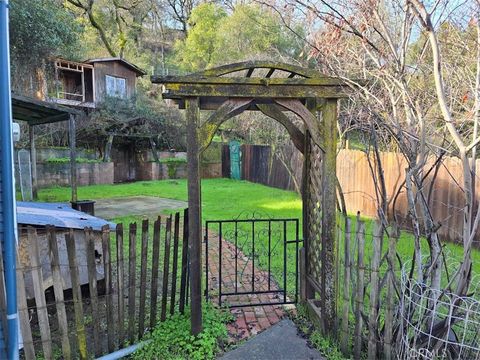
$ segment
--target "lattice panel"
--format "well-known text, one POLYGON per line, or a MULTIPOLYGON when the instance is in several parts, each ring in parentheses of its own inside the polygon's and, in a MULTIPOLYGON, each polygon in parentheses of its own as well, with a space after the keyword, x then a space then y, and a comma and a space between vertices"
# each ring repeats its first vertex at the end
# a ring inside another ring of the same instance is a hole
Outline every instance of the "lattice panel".
POLYGON ((322 169, 323 153, 321 149, 309 139, 311 152, 310 159, 310 167, 307 171, 306 175, 308 179, 307 207, 308 225, 309 252, 308 257, 308 266, 307 273, 320 284, 321 282, 321 254, 322 248, 321 244, 322 222, 322 169))

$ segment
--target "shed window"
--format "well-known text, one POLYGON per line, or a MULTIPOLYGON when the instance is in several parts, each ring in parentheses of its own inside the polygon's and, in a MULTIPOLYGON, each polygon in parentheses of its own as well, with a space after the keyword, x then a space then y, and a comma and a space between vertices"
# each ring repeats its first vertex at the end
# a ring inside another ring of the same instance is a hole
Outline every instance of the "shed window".
POLYGON ((126 80, 123 78, 106 75, 106 92, 108 96, 113 96, 117 97, 126 98, 126 80))

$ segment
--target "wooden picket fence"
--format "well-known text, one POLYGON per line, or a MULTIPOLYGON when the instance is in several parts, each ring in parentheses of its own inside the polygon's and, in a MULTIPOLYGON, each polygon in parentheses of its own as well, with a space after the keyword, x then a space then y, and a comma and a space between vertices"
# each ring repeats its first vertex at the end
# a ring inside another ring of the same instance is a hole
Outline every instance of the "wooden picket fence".
POLYGON ((397 225, 389 226, 386 230, 378 221, 368 228, 358 215, 356 219, 342 216, 339 220, 339 234, 342 238, 339 242, 338 267, 337 280, 338 288, 338 305, 339 335, 341 350, 347 356, 351 356, 355 359, 360 359, 367 353, 369 359, 379 358, 386 359, 393 359, 396 309, 399 301, 399 284, 400 268, 396 256, 396 245, 400 235, 397 225))
POLYGON ((80 231, 86 242, 86 255, 82 256, 78 251, 78 233, 71 229, 66 231, 65 238, 68 262, 63 264, 59 253, 58 234, 66 229, 47 227, 46 234, 53 289, 45 290, 39 246, 40 230, 30 227, 21 230, 26 232, 29 240, 28 261, 17 260, 17 283, 19 316, 23 341, 24 359, 35 359, 40 355, 47 359, 59 358, 66 359, 78 358, 85 359, 115 351, 139 340, 158 323, 177 311, 183 313, 188 301, 188 234, 187 225, 188 213, 186 209, 183 214, 178 213, 156 219, 151 227, 148 219, 142 220, 141 229, 137 229, 137 223, 130 223, 126 235, 122 224, 118 224, 114 230, 105 225, 97 235, 90 227, 80 231), (34 299, 27 299, 26 276, 33 281, 34 299), (70 270, 71 290, 64 289, 65 276, 64 267, 70 270), (88 284, 82 283, 79 278, 82 268, 88 270, 88 284), (98 281, 98 266, 103 267, 104 278, 98 281), (100 243, 103 261, 99 263, 98 248, 100 243))

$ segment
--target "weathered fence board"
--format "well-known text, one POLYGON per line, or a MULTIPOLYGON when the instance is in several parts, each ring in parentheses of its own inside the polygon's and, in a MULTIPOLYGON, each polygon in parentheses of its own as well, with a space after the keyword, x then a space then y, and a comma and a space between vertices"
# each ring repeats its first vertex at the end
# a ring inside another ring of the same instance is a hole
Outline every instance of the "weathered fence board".
POLYGON ((129 281, 128 304, 128 327, 129 341, 134 344, 135 338, 135 314, 136 306, 135 308, 136 298, 136 238, 137 228, 136 223, 131 223, 129 229, 129 281))
POLYGON ((148 231, 149 223, 147 218, 142 221, 142 234, 141 241, 142 239, 141 248, 141 262, 140 285, 140 290, 139 313, 138 339, 143 337, 145 330, 145 319, 146 297, 146 290, 147 268, 148 242, 148 231))
POLYGON ((157 319, 157 306, 158 284, 159 258, 160 242, 161 219, 159 216, 154 225, 153 241, 152 260, 152 268, 151 291, 151 295, 150 318, 150 327, 153 327, 157 319))
POLYGON ((124 342, 125 334, 125 322, 124 315, 125 311, 124 300, 124 259, 123 224, 118 224, 116 228, 116 244, 117 266, 117 287, 118 315, 118 341, 120 348, 124 342))
POLYGON ((17 287, 17 298, 19 317, 20 327, 22 334, 23 341, 24 353, 26 360, 32 360, 36 359, 35 351, 34 346, 31 328, 29 319, 29 315, 27 303, 26 290, 24 276, 25 269, 20 266, 22 266, 19 261, 20 257, 17 251, 16 273, 17 287))
POLYGON ((102 245, 104 266, 105 286, 106 311, 107 323, 111 331, 108 331, 107 342, 108 340, 108 351, 113 352, 115 348, 115 328, 114 317, 113 288, 112 273, 111 260, 110 237, 110 230, 107 224, 102 229, 102 245))
POLYGON ((55 228, 49 226, 47 229, 47 237, 49 246, 54 293, 56 301, 56 307, 58 324, 61 336, 62 350, 64 359, 68 360, 71 359, 71 349, 68 334, 68 323, 64 300, 64 296, 63 281, 61 273, 57 239, 55 228))
POLYGON ((171 216, 167 218, 166 226, 165 239, 164 261, 163 278, 162 293, 161 316, 161 321, 165 321, 167 312, 168 283, 170 258, 170 252, 171 230, 172 218, 171 216))
POLYGON ((29 245, 28 247, 32 271, 31 271, 35 296, 35 301, 37 308, 37 313, 41 335, 43 354, 46 359, 52 359, 53 357, 51 340, 50 327, 48 318, 48 314, 45 295, 43 288, 43 278, 38 245, 36 240, 37 236, 37 231, 32 227, 28 227, 28 237, 29 245))
POLYGON ((84 317, 81 291, 79 277, 76 251, 75 238, 72 228, 69 233, 65 235, 65 238, 67 247, 68 259, 70 266, 70 272, 72 287, 73 300, 74 304, 75 324, 78 347, 78 353, 81 359, 87 359, 87 351, 86 336, 84 322, 84 317))
POLYGON ((188 284, 187 280, 188 264, 188 236, 189 238, 188 229, 188 211, 185 209, 183 219, 183 237, 182 250, 181 273, 180 295, 179 304, 179 311, 182 315, 184 312, 185 302, 188 295, 187 294, 188 284))
POLYGON ((364 296, 364 274, 365 270, 364 259, 365 233, 365 223, 357 219, 356 236, 356 241, 358 246, 357 269, 357 282, 355 300, 355 318, 354 353, 354 359, 361 359, 362 345, 362 334, 363 320, 362 315, 364 296))
POLYGON ((179 241, 180 219, 180 213, 176 213, 174 219, 174 233, 173 256, 173 260, 172 271, 171 284, 170 307, 170 314, 174 315, 175 308, 175 304, 177 284, 177 275, 178 259, 179 241))
MULTIPOLYGON (((89 282, 89 290, 91 305, 92 319, 99 319, 99 308, 97 282, 97 276, 95 254, 95 240, 91 229, 86 229, 87 253, 87 267, 89 282)), ((97 357, 102 353, 100 338, 100 326, 99 322, 95 321, 93 325, 93 332, 94 352, 97 357)))

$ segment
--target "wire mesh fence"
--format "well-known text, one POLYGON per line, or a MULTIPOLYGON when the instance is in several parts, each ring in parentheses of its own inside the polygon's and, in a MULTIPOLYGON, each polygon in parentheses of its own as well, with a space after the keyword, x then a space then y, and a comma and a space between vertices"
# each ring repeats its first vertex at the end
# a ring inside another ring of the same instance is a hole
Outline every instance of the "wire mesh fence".
MULTIPOLYGON (((479 283, 477 276, 471 281, 473 288, 470 296, 459 296, 453 292, 442 289, 433 289, 427 284, 418 282, 410 276, 406 266, 402 269, 401 284, 402 293, 399 312, 401 321, 400 334, 400 340, 398 348, 398 358, 406 359, 480 359, 480 300, 476 291, 479 283)), ((458 268, 459 263, 449 265, 450 269, 458 268)))

